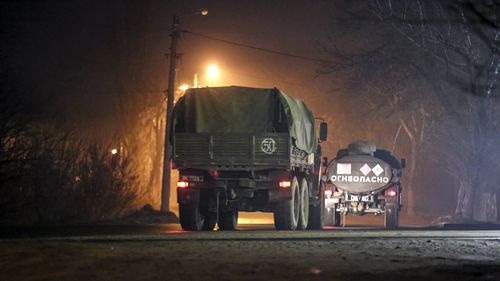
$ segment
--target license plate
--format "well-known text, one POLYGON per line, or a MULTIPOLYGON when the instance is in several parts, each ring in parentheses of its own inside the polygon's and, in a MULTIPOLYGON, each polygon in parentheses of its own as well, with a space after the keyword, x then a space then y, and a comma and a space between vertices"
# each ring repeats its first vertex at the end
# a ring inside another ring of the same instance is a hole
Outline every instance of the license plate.
POLYGON ((361 201, 364 202, 374 202, 374 199, 372 195, 365 195, 367 196, 362 196, 361 201))
POLYGON ((195 182, 202 182, 204 181, 204 177, 203 176, 189 175, 182 175, 181 177, 180 175, 180 180, 184 181, 195 182))
POLYGON ((325 199, 325 208, 334 208, 336 203, 340 202, 338 198, 327 198, 329 199, 325 199))
POLYGON ((360 198, 358 197, 360 196, 351 195, 350 198, 349 202, 350 201, 358 202, 360 198))

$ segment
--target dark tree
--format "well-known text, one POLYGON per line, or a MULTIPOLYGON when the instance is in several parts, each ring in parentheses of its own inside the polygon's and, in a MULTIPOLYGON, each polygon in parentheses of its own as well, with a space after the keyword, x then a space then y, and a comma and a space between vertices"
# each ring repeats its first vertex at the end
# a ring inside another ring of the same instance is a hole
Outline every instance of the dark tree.
MULTIPOLYGON (((406 176, 411 177, 406 183, 411 192, 407 196, 414 200, 422 174, 418 170, 423 163, 429 164, 431 159, 441 169, 445 169, 454 180, 458 188, 455 215, 466 220, 492 221, 496 219, 496 198, 498 175, 491 171, 499 165, 493 160, 499 157, 494 141, 498 136, 498 105, 494 105, 498 95, 498 79, 500 63, 498 52, 499 31, 495 12, 499 10, 494 0, 485 4, 481 1, 374 1, 363 7, 352 5, 346 9, 346 18, 349 23, 355 22, 367 31, 363 34, 372 40, 358 40, 354 48, 341 48, 338 41, 328 44, 327 51, 338 63, 324 66, 327 72, 337 72, 340 66, 351 69, 355 74, 351 79, 365 86, 361 94, 368 105, 388 118, 399 121, 397 132, 404 131, 409 141, 410 166, 406 176)), ((410 200, 408 204, 412 210, 415 204, 410 200)))

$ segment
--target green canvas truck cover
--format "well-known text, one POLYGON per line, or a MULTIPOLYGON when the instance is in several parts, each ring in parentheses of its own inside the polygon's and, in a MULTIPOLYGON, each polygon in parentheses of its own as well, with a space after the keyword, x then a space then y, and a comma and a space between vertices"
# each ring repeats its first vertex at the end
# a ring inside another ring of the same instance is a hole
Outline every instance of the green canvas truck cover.
POLYGON ((267 89, 231 86, 229 87, 218 87, 196 88, 187 90, 185 95, 177 102, 174 112, 174 130, 181 131, 185 133, 234 134, 261 134, 273 132, 273 122, 277 115, 275 111, 280 108, 276 103, 281 104, 287 119, 288 127, 288 132, 292 138, 296 147, 309 153, 315 153, 317 146, 317 140, 315 130, 315 121, 311 112, 302 101, 288 96, 276 88, 267 89))

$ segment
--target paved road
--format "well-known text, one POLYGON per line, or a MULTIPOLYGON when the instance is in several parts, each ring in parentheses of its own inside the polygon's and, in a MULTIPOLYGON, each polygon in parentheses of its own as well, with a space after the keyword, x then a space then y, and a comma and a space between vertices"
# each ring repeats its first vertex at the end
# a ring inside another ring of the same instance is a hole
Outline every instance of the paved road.
POLYGON ((113 240, 220 240, 308 240, 343 239, 392 238, 424 238, 455 239, 500 239, 500 230, 497 226, 481 227, 486 229, 475 228, 463 229, 435 227, 404 227, 397 230, 386 230, 380 227, 368 226, 329 227, 323 230, 310 231, 275 231, 273 224, 243 224, 238 226, 238 231, 215 231, 209 232, 205 231, 193 232, 180 230, 180 224, 163 224, 161 225, 121 225, 77 226, 34 227, 16 228, 4 228, 0 234, 0 239, 34 238, 39 239, 73 239, 96 240, 108 239, 113 240))
POLYGON ((0 241, 0 280, 24 281, 103 280, 205 280, 209 281, 232 280, 354 280, 436 280, 475 281, 500 280, 500 230, 451 230, 436 228, 407 228, 396 230, 386 230, 374 227, 362 227, 332 228, 319 231, 275 231, 272 225, 241 225, 239 231, 190 232, 181 230, 178 224, 147 226, 93 226, 11 229, 2 229, 0 241))

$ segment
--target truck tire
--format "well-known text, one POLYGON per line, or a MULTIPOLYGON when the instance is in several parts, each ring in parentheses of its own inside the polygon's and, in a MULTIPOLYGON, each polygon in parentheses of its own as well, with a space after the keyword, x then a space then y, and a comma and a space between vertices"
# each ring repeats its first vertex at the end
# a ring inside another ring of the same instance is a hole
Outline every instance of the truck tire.
POLYGON ((228 211, 223 211, 219 212, 219 218, 218 225, 220 230, 235 230, 237 226, 238 216, 238 211, 236 210, 230 210, 228 211))
POLYGON ((292 182, 290 189, 291 189, 291 199, 278 203, 275 208, 274 213, 274 222, 276 230, 294 230, 297 228, 299 215, 300 200, 299 185, 297 178, 294 175, 292 182))
POLYGON ((315 230, 322 229, 324 225, 325 205, 324 196, 324 192, 323 183, 321 183, 321 186, 319 192, 319 200, 316 205, 310 204, 309 209, 309 220, 308 229, 315 230))
MULTIPOLYGON (((213 212, 209 212, 207 211, 204 216, 204 221, 203 225, 202 230, 210 231, 214 230, 215 226, 217 222, 217 214, 213 212)), ((203 215, 203 212, 202 213, 203 215)))
POLYGON ((399 214, 399 210, 398 206, 386 206, 385 212, 384 215, 384 224, 385 228, 390 229, 398 228, 399 226, 399 221, 400 219, 399 214))
POLYGON ((179 218, 181 226, 183 230, 190 230, 195 231, 204 229, 204 225, 205 219, 202 213, 198 204, 192 204, 181 203, 179 206, 179 218))
POLYGON ((308 225, 309 215, 309 191, 308 184, 306 178, 302 178, 302 182, 299 189, 300 193, 299 215, 297 229, 301 230, 305 230, 306 229, 308 225))

